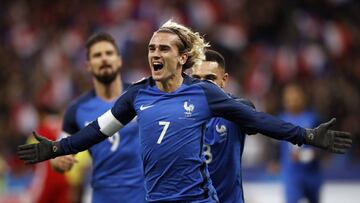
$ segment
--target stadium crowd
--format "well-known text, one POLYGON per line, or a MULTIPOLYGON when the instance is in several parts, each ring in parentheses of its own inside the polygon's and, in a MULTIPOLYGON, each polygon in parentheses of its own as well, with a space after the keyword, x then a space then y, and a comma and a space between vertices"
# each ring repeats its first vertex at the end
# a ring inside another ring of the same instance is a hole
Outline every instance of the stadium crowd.
MULTIPOLYGON (((205 39, 211 43, 212 47, 224 55, 230 75, 230 84, 226 87, 229 92, 251 99, 258 109, 275 115, 282 111, 281 92, 287 83, 296 82, 302 86, 309 100, 308 107, 317 112, 324 121, 332 117, 337 117, 336 129, 349 131, 355 137, 353 147, 349 152, 342 156, 326 154, 324 164, 329 170, 349 170, 353 165, 360 166, 360 44, 360 4, 353 0, 290 1, 282 0, 265 1, 259 0, 188 0, 184 1, 148 0, 97 0, 81 1, 9 0, 1 2, 0 13, 0 101, 0 195, 23 190, 17 182, 31 182, 30 178, 19 180, 14 177, 10 183, 6 177, 29 173, 29 167, 23 165, 15 155, 16 146, 25 142, 33 129, 37 128, 46 121, 47 128, 56 132, 60 130, 62 114, 69 101, 90 87, 91 83, 84 63, 85 55, 84 43, 88 36, 97 31, 104 31, 113 35, 116 39, 123 57, 123 81, 132 82, 150 74, 147 59, 148 42, 154 30, 171 17, 187 25, 204 35, 205 39)), ((267 139, 256 139, 246 145, 243 166, 246 179, 246 168, 264 168, 273 148, 267 147, 267 139)))

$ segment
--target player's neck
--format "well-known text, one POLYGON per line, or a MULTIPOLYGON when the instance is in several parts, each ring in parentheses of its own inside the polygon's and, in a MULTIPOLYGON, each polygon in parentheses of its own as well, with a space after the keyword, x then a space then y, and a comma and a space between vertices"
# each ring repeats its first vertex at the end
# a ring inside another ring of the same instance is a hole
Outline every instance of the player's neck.
POLYGON ((156 85, 161 91, 168 92, 168 93, 173 92, 181 86, 183 82, 183 78, 180 74, 180 76, 175 76, 164 81, 156 81, 156 85))
POLYGON ((116 79, 110 83, 108 84, 104 84, 94 79, 94 85, 95 91, 97 96, 106 101, 110 101, 115 99, 119 97, 121 95, 123 87, 122 86, 122 82, 120 77, 116 77, 116 79))

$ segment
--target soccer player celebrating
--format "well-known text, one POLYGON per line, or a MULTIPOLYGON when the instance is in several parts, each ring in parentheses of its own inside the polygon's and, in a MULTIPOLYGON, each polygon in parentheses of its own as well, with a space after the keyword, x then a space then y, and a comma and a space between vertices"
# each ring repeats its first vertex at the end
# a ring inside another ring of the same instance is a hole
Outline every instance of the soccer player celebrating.
MULTIPOLYGON (((119 131, 114 131, 112 135, 105 140, 93 146, 89 149, 92 160, 93 167, 91 184, 92 188, 92 203, 113 202, 117 202, 138 203, 145 202, 145 194, 144 179, 140 151, 140 145, 137 122, 130 122, 119 131)), ((126 85, 122 83, 120 72, 122 64, 120 53, 115 41, 112 36, 106 33, 96 33, 88 39, 86 46, 87 56, 87 67, 92 76, 94 88, 81 96, 72 103, 67 110, 64 116, 62 137, 67 137, 75 133, 86 126, 113 106, 116 100, 121 94, 126 85)), ((52 160, 53 167, 58 171, 62 172, 70 170, 73 165, 77 160, 71 155, 66 155, 52 160)))
POLYGON ((118 99, 112 108, 81 130, 73 135, 55 142, 46 139, 35 134, 35 136, 40 142, 36 144, 19 146, 18 151, 19 157, 29 164, 35 163, 62 155, 75 153, 84 150, 114 134, 137 115, 140 137, 143 164, 145 176, 146 198, 148 202, 195 202, 199 203, 208 202, 218 202, 215 190, 211 182, 203 154, 203 138, 206 122, 213 117, 223 117, 234 122, 246 131, 263 133, 278 139, 282 139, 298 145, 309 144, 338 153, 344 153, 347 148, 351 147, 351 137, 348 133, 329 130, 334 121, 323 124, 314 129, 307 129, 287 123, 263 112, 258 112, 230 97, 213 83, 192 78, 183 73, 184 70, 200 63, 204 60, 204 48, 208 46, 200 36, 189 29, 172 21, 168 21, 153 34, 148 47, 148 58, 152 76, 144 79, 132 85, 118 99))

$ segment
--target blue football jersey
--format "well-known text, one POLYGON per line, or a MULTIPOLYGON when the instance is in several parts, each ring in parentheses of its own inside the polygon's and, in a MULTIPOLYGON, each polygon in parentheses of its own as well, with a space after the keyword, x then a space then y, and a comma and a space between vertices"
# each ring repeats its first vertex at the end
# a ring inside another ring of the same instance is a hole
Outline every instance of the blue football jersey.
MULTIPOLYGON (((301 173, 312 172, 318 172, 320 166, 319 160, 316 154, 316 149, 314 147, 306 145, 303 147, 299 148, 295 146, 289 145, 288 143, 282 142, 280 146, 281 146, 280 154, 281 160, 282 169, 283 174, 291 176, 298 175, 301 173)), ((318 124, 318 120, 316 114, 310 111, 305 111, 297 115, 293 115, 288 113, 283 113, 279 115, 279 118, 306 128, 313 128, 318 124)))
MULTIPOLYGON (((91 183, 93 190, 93 197, 92 202, 129 202, 137 203, 145 201, 145 192, 143 170, 140 152, 140 143, 137 122, 129 122, 126 126, 109 138, 91 147, 89 151, 92 158, 92 178, 91 183)), ((113 106, 115 100, 111 102, 105 101, 95 95, 94 90, 85 94, 75 101, 67 110, 65 114, 63 126, 63 131, 68 134, 73 134, 86 126, 113 106)))
POLYGON ((213 118, 207 123, 205 137, 204 153, 212 181, 218 195, 220 202, 225 203, 243 203, 242 177, 241 172, 241 158, 244 147, 245 139, 245 135, 236 124, 225 119, 221 118, 213 118))
POLYGON ((107 138, 108 134, 128 123, 137 115, 140 137, 147 195, 147 200, 151 202, 162 201, 169 201, 198 202, 216 194, 211 182, 203 153, 203 147, 204 135, 207 121, 213 117, 221 117, 234 122, 246 131, 257 132, 269 135, 277 139, 282 139, 300 145, 304 142, 305 129, 282 121, 270 115, 256 111, 250 107, 233 99, 213 83, 192 78, 184 74, 184 82, 178 89, 170 93, 163 92, 156 87, 155 82, 151 77, 143 80, 129 87, 125 93, 118 99, 113 107, 107 112, 81 131, 70 137, 60 140, 60 146, 64 153, 74 153, 85 149, 102 140, 107 138))
MULTIPOLYGON (((281 161, 282 177, 284 183, 284 187, 286 202, 298 202, 305 197, 310 202, 319 202, 321 185, 323 180, 317 149, 311 146, 306 145, 300 148, 292 146, 287 143, 282 142, 280 150, 281 161)), ((307 128, 313 128, 318 124, 318 120, 316 114, 310 111, 305 111, 295 115, 293 115, 285 112, 279 115, 280 118, 307 128)))
POLYGON ((139 124, 143 162, 145 170, 146 187, 148 192, 147 197, 150 201, 157 201, 194 200, 206 198, 210 195, 214 195, 215 191, 211 185, 207 168, 202 155, 202 149, 203 131, 205 127, 205 122, 210 114, 205 97, 199 97, 202 93, 198 87, 190 88, 184 84, 174 92, 170 93, 165 93, 161 91, 155 86, 139 90, 133 105, 136 112, 139 124))

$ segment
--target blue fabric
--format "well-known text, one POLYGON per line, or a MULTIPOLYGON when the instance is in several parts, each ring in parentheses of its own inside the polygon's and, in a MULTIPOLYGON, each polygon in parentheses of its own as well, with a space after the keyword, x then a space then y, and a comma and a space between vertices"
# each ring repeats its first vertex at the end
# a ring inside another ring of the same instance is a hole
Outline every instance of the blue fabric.
MULTIPOLYGON (((320 152, 311 146, 306 145, 301 148, 295 148, 288 143, 282 142, 280 146, 281 148, 280 152, 282 171, 282 178, 285 185, 286 203, 296 203, 305 196, 311 203, 319 202, 320 189, 323 181, 318 154, 320 152)), ((309 111, 305 111, 295 115, 284 112, 278 116, 284 120, 306 128, 315 128, 318 124, 317 115, 313 112, 309 111)))
MULTIPOLYGON (((89 149, 92 159, 92 177, 91 184, 93 188, 93 196, 92 203, 111 202, 119 202, 136 203, 145 202, 145 193, 143 169, 140 152, 140 143, 137 122, 130 122, 114 135, 108 138, 104 135, 96 137, 105 140, 93 146, 89 149)), ((95 95, 94 91, 90 91, 75 102, 70 106, 65 114, 63 127, 63 131, 69 134, 73 134, 86 126, 113 106, 116 100, 109 102, 103 100, 95 95)), ((98 127, 94 127, 97 122, 95 121, 91 130, 98 129, 98 127)), ((98 142, 97 138, 92 142, 98 142)))
POLYGON ((225 203, 243 203, 242 177, 241 174, 241 157, 243 150, 245 139, 245 135, 236 124, 225 119, 219 118, 212 118, 207 124, 205 138, 204 154, 209 168, 210 176, 217 191, 220 202, 225 203))
MULTIPOLYGON (((145 182, 147 193, 147 200, 151 202, 162 201, 193 201, 204 200, 216 193, 209 178, 209 172, 202 152, 206 122, 214 116, 223 117, 234 122, 246 131, 266 133, 277 139, 287 140, 295 144, 301 145, 304 141, 305 129, 283 122, 269 115, 255 111, 250 107, 237 101, 229 96, 214 84, 194 79, 184 74, 184 82, 177 90, 171 93, 162 92, 155 85, 154 80, 150 77, 129 87, 125 93, 118 99, 111 110, 114 116, 123 124, 128 124, 137 114, 145 176, 145 182)), ((94 121, 90 126, 70 137, 60 141, 61 148, 66 148, 66 153, 75 152, 81 146, 91 144, 99 135, 98 125, 94 121), (96 130, 87 130, 91 128, 96 130)))

